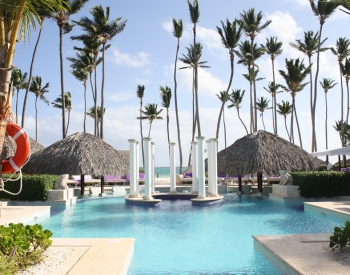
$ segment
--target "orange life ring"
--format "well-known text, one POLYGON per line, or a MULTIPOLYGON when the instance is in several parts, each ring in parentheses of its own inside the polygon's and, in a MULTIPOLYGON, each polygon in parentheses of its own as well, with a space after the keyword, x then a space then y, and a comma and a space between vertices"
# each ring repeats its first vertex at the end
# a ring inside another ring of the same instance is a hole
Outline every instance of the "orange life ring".
POLYGON ((30 151, 29 138, 26 132, 21 127, 16 124, 12 123, 8 123, 7 126, 6 130, 9 136, 11 136, 16 143, 17 147, 16 153, 11 159, 4 161, 2 161, 2 173, 4 174, 11 173, 15 171, 19 171, 20 169, 24 164, 28 156, 30 151))

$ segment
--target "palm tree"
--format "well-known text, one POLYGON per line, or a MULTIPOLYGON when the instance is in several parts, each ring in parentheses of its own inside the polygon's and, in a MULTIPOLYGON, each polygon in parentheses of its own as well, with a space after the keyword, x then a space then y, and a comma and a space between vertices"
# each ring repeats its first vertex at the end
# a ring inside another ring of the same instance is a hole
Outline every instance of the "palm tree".
MULTIPOLYGON (((273 82, 274 84, 275 82, 275 78, 274 61, 276 57, 282 53, 282 47, 283 43, 281 42, 277 42, 277 37, 270 37, 270 39, 266 38, 266 43, 265 45, 261 44, 261 48, 262 46, 264 48, 266 53, 270 55, 271 60, 272 64, 273 82)), ((274 95, 272 98, 272 113, 275 109, 275 111, 272 116, 273 122, 274 133, 277 134, 277 124, 276 103, 276 94, 274 91, 274 95)))
MULTIPOLYGON (((106 7, 106 13, 101 5, 95 7, 90 9, 90 12, 93 18, 92 20, 87 17, 81 18, 79 22, 73 20, 73 22, 82 27, 83 31, 87 31, 87 34, 79 36, 82 40, 91 38, 94 39, 98 39, 101 43, 103 47, 102 56, 102 77, 101 100, 101 108, 104 109, 104 94, 105 72, 105 55, 106 45, 107 41, 112 39, 115 36, 123 31, 126 25, 127 20, 121 21, 122 18, 120 17, 115 20, 110 20, 110 7, 106 7)), ((104 114, 101 113, 100 136, 103 140, 103 118, 104 114)))
MULTIPOLYGON (((338 61, 340 73, 340 77, 341 95, 341 118, 340 120, 342 123, 343 119, 343 90, 342 71, 342 61, 347 57, 350 55, 350 40, 345 37, 343 38, 339 38, 336 43, 336 48, 331 48, 332 53, 338 57, 338 61)), ((349 110, 349 94, 348 92, 347 103, 347 107, 349 110)))
MULTIPOLYGON (((142 108, 143 100, 142 100, 144 96, 145 86, 143 85, 138 85, 137 88, 137 92, 136 90, 137 96, 140 100, 140 117, 142 117, 142 108)), ((142 154, 143 166, 144 164, 144 156, 143 139, 142 121, 141 119, 140 122, 140 126, 141 140, 142 154)))
POLYGON ((238 117, 241 122, 243 125, 246 131, 246 132, 248 136, 248 131, 244 123, 240 117, 239 113, 239 109, 242 107, 241 104, 243 100, 243 95, 244 97, 245 90, 242 91, 242 93, 240 89, 233 90, 232 88, 232 93, 229 98, 229 101, 233 104, 229 105, 228 104, 228 108, 230 108, 235 107, 237 110, 238 117))
MULTIPOLYGON (((273 82, 269 82, 268 85, 268 87, 264 87, 264 88, 267 92, 271 94, 272 100, 272 118, 274 118, 274 116, 276 117, 276 111, 277 113, 276 106, 273 105, 276 104, 276 95, 277 93, 281 93, 283 91, 277 91, 281 86, 280 84, 273 82)), ((277 123, 276 125, 277 119, 275 117, 275 120, 273 119, 273 122, 274 130, 276 129, 277 131, 277 123)))
POLYGON ((285 128, 290 142, 291 142, 291 138, 287 128, 286 120, 287 116, 288 115, 293 113, 293 105, 291 105, 287 100, 286 102, 282 100, 282 104, 277 103, 278 110, 277 111, 278 113, 284 117, 285 124, 285 128))
POLYGON ((152 104, 146 104, 145 107, 145 111, 142 111, 143 116, 138 117, 137 119, 140 119, 145 120, 145 119, 149 120, 150 127, 149 129, 149 133, 148 137, 150 137, 151 127, 154 120, 159 120, 164 118, 158 115, 163 111, 163 109, 157 110, 157 104, 152 103, 154 104, 152 104))
MULTIPOLYGON (((101 120, 101 107, 99 106, 97 106, 97 113, 98 117, 97 122, 97 135, 99 138, 100 134, 99 131, 99 127, 98 127, 101 120)), ((95 107, 90 107, 88 110, 87 115, 94 119, 95 119, 95 107)), ((105 108, 103 112, 104 114, 105 112, 105 108)))
MULTIPOLYGON (((293 59, 285 59, 286 67, 287 71, 279 70, 280 75, 286 80, 287 87, 281 86, 284 90, 291 93, 292 99, 292 104, 294 111, 297 126, 299 135, 300 146, 302 149, 302 143, 299 125, 296 112, 295 97, 298 92, 302 91, 304 87, 309 83, 302 83, 307 76, 311 70, 311 66, 305 67, 303 60, 300 62, 299 58, 295 60, 293 59)), ((293 126, 293 112, 291 115, 290 140, 294 143, 293 126)))
MULTIPOLYGON (((235 51, 236 55, 240 58, 238 62, 236 63, 245 65, 248 69, 248 73, 251 74, 251 69, 253 65, 251 52, 254 51, 254 56, 255 60, 256 60, 262 56, 265 52, 265 51, 263 47, 259 47, 259 49, 256 43, 253 46, 253 50, 251 44, 249 40, 245 40, 245 41, 240 43, 239 46, 239 51, 235 51)), ((254 120, 253 103, 253 95, 252 86, 253 84, 251 79, 250 84, 250 133, 254 132, 253 131, 254 120)), ((255 67, 259 67, 255 64, 254 65, 255 67)))
MULTIPOLYGON (((65 92, 64 102, 65 110, 66 108, 65 112, 68 112, 68 120, 67 124, 66 133, 68 133, 69 124, 70 120, 70 113, 72 109, 71 93, 67 91, 68 92, 65 92)), ((55 102, 52 102, 54 108, 62 109, 63 107, 62 97, 60 96, 53 101, 55 102)))
MULTIPOLYGON (((60 54, 60 63, 61 85, 61 98, 63 98, 65 94, 64 89, 64 77, 63 54, 63 34, 67 34, 72 30, 73 26, 69 22, 70 16, 75 14, 82 9, 84 5, 88 0, 67 0, 62 3, 65 9, 57 9, 56 13, 52 17, 57 24, 59 28, 60 42, 59 50, 60 54)), ((66 136, 65 127, 66 129, 65 112, 65 103, 63 100, 62 117, 62 126, 63 138, 67 137, 66 136)))
MULTIPOLYGON (((268 26, 269 26, 272 21, 271 20, 267 20, 263 25, 261 21, 263 17, 261 10, 256 16, 255 12, 255 8, 250 8, 247 12, 243 10, 243 13, 239 14, 241 15, 241 19, 243 23, 243 28, 245 33, 251 40, 251 45, 254 45, 254 40, 257 35, 268 26)), ((253 79, 254 93, 254 131, 258 130, 257 129, 257 119, 256 98, 256 94, 255 75, 254 73, 255 67, 254 63, 255 59, 253 48, 252 49, 251 53, 252 57, 253 79)))
POLYGON ((15 69, 12 71, 11 78, 12 84, 15 89, 16 87, 17 92, 16 103, 16 122, 18 125, 18 106, 19 90, 24 89, 26 89, 28 85, 27 78, 27 73, 22 74, 21 70, 19 69, 15 69))
MULTIPOLYGON (((325 94, 325 105, 326 109, 325 118, 325 130, 326 146, 326 150, 328 150, 328 139, 327 134, 328 136, 327 129, 327 119, 328 115, 327 102, 327 96, 328 90, 332 89, 338 83, 332 83, 336 80, 332 80, 329 78, 323 78, 323 79, 322 83, 320 80, 320 84, 324 90, 325 94)), ((326 162, 328 163, 328 155, 326 158, 326 162)))
POLYGON ((177 39, 177 47, 175 63, 174 70, 174 86, 175 84, 174 91, 175 105, 175 109, 178 137, 179 148, 180 168, 180 174, 182 174, 182 150, 181 145, 180 130, 178 113, 177 98, 177 88, 176 75, 176 71, 178 55, 180 38, 182 37, 183 29, 182 19, 177 20, 173 18, 173 34, 177 39))
POLYGON ((38 133, 37 128, 37 113, 38 115, 37 102, 38 98, 39 98, 49 105, 49 101, 47 99, 44 95, 44 94, 50 92, 46 89, 49 87, 49 83, 46 83, 45 86, 42 87, 42 78, 38 76, 34 76, 36 77, 33 77, 30 88, 30 92, 32 92, 35 94, 36 98, 35 104, 36 112, 36 142, 37 140, 38 133))
MULTIPOLYGON (((326 38, 320 43, 318 31, 315 35, 313 31, 304 32, 304 41, 299 40, 301 39, 296 39, 296 43, 290 43, 290 46, 294 48, 308 56, 309 64, 312 67, 311 58, 317 51, 323 52, 330 49, 326 47, 322 47, 325 42, 328 38, 326 38), (319 42, 320 44, 320 48, 318 47, 319 42)), ((310 107, 311 111, 312 133, 312 145, 311 152, 317 151, 315 124, 316 94, 313 99, 313 93, 312 78, 312 69, 310 72, 310 107)))
MULTIPOLYGON (((166 108, 167 112, 166 118, 167 116, 167 129, 168 143, 170 143, 169 128, 169 111, 171 99, 172 95, 171 90, 168 86, 162 87, 164 86, 160 86, 160 88, 161 94, 160 92, 162 107, 166 108)), ((169 149, 170 151, 170 146, 169 149)))
MULTIPOLYGON (((196 119, 198 130, 198 136, 201 136, 201 132, 199 115, 198 96, 198 62, 197 51, 194 51, 194 80, 195 78, 194 85, 195 94, 196 110, 196 119)), ((192 4, 190 0, 187 0, 189 7, 190 14, 191 20, 194 25, 193 29, 194 39, 193 45, 197 45, 196 40, 196 25, 198 22, 200 14, 198 3, 198 0, 194 0, 193 5, 192 4)))
MULTIPOLYGON (((226 96, 226 91, 220 91, 219 94, 216 94, 217 97, 220 101, 222 103, 226 104, 226 103, 229 99, 230 98, 226 96)), ((225 124, 224 109, 223 111, 223 121, 224 129, 225 145, 225 149, 227 148, 226 135, 226 128, 225 124)))
POLYGON ((221 21, 222 27, 223 29, 217 27, 217 30, 221 37, 221 40, 223 44, 229 51, 231 67, 231 72, 230 79, 227 90, 226 89, 225 98, 223 102, 222 100, 222 105, 220 111, 217 124, 216 137, 217 139, 219 136, 219 132, 221 117, 222 114, 224 109, 224 106, 227 101, 229 93, 229 89, 230 89, 234 72, 234 49, 237 45, 240 39, 242 31, 242 24, 237 22, 236 18, 231 24, 227 18, 226 23, 226 27, 223 21, 221 21))
POLYGON ((345 140, 343 135, 345 127, 346 128, 348 128, 348 123, 347 125, 345 121, 342 121, 338 120, 340 121, 335 121, 335 125, 333 125, 333 127, 339 134, 340 139, 341 141, 342 147, 345 147, 346 145, 346 140, 345 140))
MULTIPOLYGON (((84 131, 86 134, 86 110, 87 106, 86 97, 86 83, 88 79, 88 71, 87 71, 83 68, 78 68, 71 71, 70 71, 75 78, 79 81, 83 82, 84 88, 84 100, 85 104, 84 113, 84 131)), ((68 123, 69 125, 69 117, 68 119, 68 123)), ((68 126, 67 127, 67 132, 68 130, 68 126)))
POLYGON ((258 109, 261 113, 260 116, 261 116, 264 129, 266 132, 265 124, 264 126, 263 114, 265 110, 270 109, 273 107, 268 107, 268 104, 270 101, 263 97, 261 97, 261 99, 257 101, 256 105, 258 109))
POLYGON ((347 108, 346 123, 348 123, 349 113, 349 89, 350 71, 350 59, 348 58, 346 58, 344 64, 341 63, 342 71, 343 76, 344 76, 347 88, 347 108))

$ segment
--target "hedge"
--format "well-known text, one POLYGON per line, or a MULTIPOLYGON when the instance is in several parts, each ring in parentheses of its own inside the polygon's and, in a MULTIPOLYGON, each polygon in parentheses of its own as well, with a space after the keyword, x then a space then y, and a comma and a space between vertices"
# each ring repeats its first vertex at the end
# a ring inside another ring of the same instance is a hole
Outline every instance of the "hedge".
MULTIPOLYGON (((54 182, 60 177, 55 175, 34 175, 22 174, 23 181, 22 190, 18 195, 11 195, 5 192, 0 191, 0 199, 7 199, 23 201, 46 201, 48 196, 48 191, 53 189, 54 182)), ((18 179, 17 181, 8 181, 5 183, 5 190, 9 191, 13 193, 17 193, 20 187, 20 183, 18 179)), ((4 179, 9 177, 9 174, 2 174, 4 179)), ((14 175, 13 179, 14 178, 19 176, 14 175)))
MULTIPOLYGON (((320 165, 319 170, 320 171, 327 171, 327 166, 325 165, 320 165)), ((339 165, 337 164, 335 165, 333 165, 332 169, 338 169, 339 167, 339 165)), ((341 168, 344 168, 345 167, 342 163, 341 166, 341 168)), ((347 164, 347 167, 350 167, 350 164, 347 164)))
POLYGON ((299 186, 300 193, 301 197, 310 198, 317 198, 326 197, 328 198, 340 196, 350 196, 350 172, 341 172, 328 171, 324 172, 294 172, 290 173, 293 178, 293 185, 299 186))

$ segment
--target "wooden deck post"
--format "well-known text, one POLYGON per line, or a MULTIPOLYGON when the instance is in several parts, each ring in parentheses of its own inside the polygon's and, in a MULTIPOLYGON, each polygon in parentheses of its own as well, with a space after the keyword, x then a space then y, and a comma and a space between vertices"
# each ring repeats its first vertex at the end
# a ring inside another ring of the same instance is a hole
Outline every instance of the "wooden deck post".
POLYGON ((241 175, 238 175, 238 191, 240 191, 241 193, 242 189, 242 180, 241 175))
POLYGON ((343 155, 343 159, 344 167, 345 169, 347 167, 346 160, 346 155, 343 155))
POLYGON ((103 195, 104 191, 104 177, 102 174, 101 179, 101 192, 103 195))
POLYGON ((260 172, 257 173, 258 181, 258 190, 261 194, 262 192, 262 173, 260 172))
POLYGON ((81 195, 83 196, 85 193, 85 184, 84 179, 85 181, 84 174, 81 174, 81 195))

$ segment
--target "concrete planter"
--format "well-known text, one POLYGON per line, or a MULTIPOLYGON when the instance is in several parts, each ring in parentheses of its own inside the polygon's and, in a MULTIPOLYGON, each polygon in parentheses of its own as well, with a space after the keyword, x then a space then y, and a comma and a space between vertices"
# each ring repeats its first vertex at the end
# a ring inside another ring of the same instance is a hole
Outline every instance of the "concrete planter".
POLYGON ((300 198, 300 193, 299 186, 293 185, 282 185, 274 184, 272 188, 272 195, 274 195, 289 198, 300 198))

